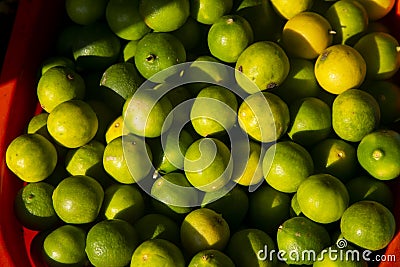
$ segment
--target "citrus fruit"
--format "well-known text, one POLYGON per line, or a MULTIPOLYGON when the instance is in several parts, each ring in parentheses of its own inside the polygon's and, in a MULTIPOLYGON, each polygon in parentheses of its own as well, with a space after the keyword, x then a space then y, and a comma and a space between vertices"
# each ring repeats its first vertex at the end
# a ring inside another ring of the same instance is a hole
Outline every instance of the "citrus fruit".
POLYGON ((63 225, 51 231, 45 238, 43 245, 44 258, 47 263, 51 266, 83 266, 87 263, 87 259, 85 251, 86 232, 81 228, 77 226, 71 225, 63 225))
POLYGON ((98 121, 98 128, 96 134, 93 139, 103 143, 105 142, 105 135, 107 128, 117 115, 117 113, 108 105, 103 101, 99 99, 89 99, 85 101, 88 103, 95 113, 97 117, 98 121))
POLYGON ((237 60, 235 67, 238 72, 235 72, 235 76, 237 81, 244 91, 250 94, 257 92, 255 88, 249 85, 249 80, 256 84, 260 91, 276 87, 283 83, 289 73, 290 65, 289 60, 284 50, 277 43, 270 41, 260 41, 250 45, 242 52, 237 60))
POLYGON ((211 249, 223 250, 226 246, 230 237, 230 230, 228 225, 224 218, 219 214, 212 210, 207 208, 200 208, 192 211, 185 217, 181 225, 180 232, 181 242, 183 247, 189 255, 194 255, 202 250, 211 249))
POLYGON ((71 52, 73 44, 77 35, 77 34, 81 28, 81 25, 73 23, 70 24, 65 26, 60 29, 56 39, 55 50, 56 53, 65 57, 71 57, 71 52))
POLYGON ((77 73, 73 70, 67 67, 62 66, 58 66, 50 69, 43 74, 40 78, 37 87, 37 93, 40 105, 45 111, 50 112, 59 104, 66 101, 74 99, 83 99, 85 95, 85 84, 83 79, 81 75, 77 73))
POLYGON ((45 182, 38 182, 34 183, 30 183, 18 190, 14 200, 14 209, 16 216, 21 223, 26 227, 30 229, 37 230, 44 230, 49 229, 54 226, 59 220, 54 210, 52 200, 52 195, 54 188, 53 186, 45 182))
POLYGON ((132 224, 142 217, 145 211, 145 205, 143 197, 141 191, 137 187, 133 185, 121 184, 113 184, 106 188, 104 194, 104 198, 101 211, 100 212, 101 216, 105 219, 119 219, 124 220, 132 224))
POLYGON ((75 68, 75 64, 72 60, 71 58, 64 56, 55 56, 47 58, 42 62, 41 67, 41 75, 42 75, 48 70, 54 67, 66 67, 72 70, 76 69, 75 68))
MULTIPOLYGON (((260 144, 253 141, 249 141, 248 145, 239 147, 238 155, 240 155, 239 162, 234 164, 233 169, 232 180, 240 185, 246 186, 255 185, 259 183, 263 180, 262 165, 262 148, 260 144)), ((237 142, 235 145, 238 146, 237 142)))
POLYGON ((330 8, 326 11, 325 16, 331 25, 334 32, 333 37, 333 44, 344 44, 353 45, 361 35, 365 33, 367 29, 368 25, 368 15, 366 10, 362 4, 357 1, 347 0, 341 0, 332 4, 330 8))
POLYGON ((188 0, 161 0, 151 1, 139 0, 139 10, 140 14, 144 20, 147 25, 156 32, 168 32, 173 31, 181 27, 186 21, 190 14, 190 4, 188 0))
POLYGON ((290 120, 289 109, 287 105, 280 97, 268 92, 258 92, 250 95, 246 97, 239 107, 238 114, 238 121, 241 128, 254 140, 267 143, 268 142, 276 141, 284 135, 288 129, 290 120))
POLYGON ((297 200, 303 214, 312 220, 319 223, 331 223, 339 220, 349 204, 349 194, 344 184, 337 178, 328 174, 315 174, 304 180, 300 185, 297 191, 297 200))
POLYGON ((314 72, 314 63, 309 60, 298 58, 290 58, 290 69, 288 74, 286 78, 281 85, 273 89, 273 92, 276 94, 289 105, 296 100, 307 97, 317 97, 321 90, 315 77, 314 72))
POLYGON ((352 204, 362 200, 370 200, 375 201, 380 203, 386 207, 390 210, 392 210, 394 203, 394 198, 393 193, 390 188, 388 184, 383 181, 378 180, 372 177, 366 175, 362 175, 349 180, 346 184, 346 187, 349 193, 350 199, 350 204, 352 204))
POLYGON ((378 103, 380 108, 381 118, 381 123, 386 125, 394 122, 400 118, 400 87, 396 84, 392 82, 387 80, 381 81, 371 81, 362 86, 362 89, 366 91, 372 95, 376 99, 378 103))
POLYGON ((186 51, 193 51, 198 47, 201 42, 203 28, 201 27, 204 25, 200 25, 196 20, 189 16, 185 23, 179 28, 171 33, 180 40, 184 47, 185 47, 186 51))
POLYGON ((190 183, 191 184, 198 189, 206 192, 218 190, 227 184, 231 178, 233 167, 231 161, 231 153, 227 146, 221 141, 215 138, 200 138, 192 143, 188 148, 185 154, 184 163, 184 171, 187 178, 190 183))
POLYGON ((84 25, 88 25, 93 23, 101 19, 104 15, 107 3, 107 0, 65 0, 65 9, 70 20, 78 24, 84 25))
POLYGON ((178 170, 182 170, 184 165, 184 156, 188 148, 194 140, 192 135, 188 131, 183 129, 178 135, 177 130, 173 128, 166 132, 164 134, 165 139, 161 139, 161 143, 157 141, 153 148, 152 153, 154 156, 153 164, 157 172, 161 174, 169 173, 178 170))
POLYGON ((357 89, 350 89, 340 94, 336 97, 332 106, 332 126, 335 133, 342 139, 346 141, 355 142, 361 141, 364 136, 376 129, 380 121, 380 112, 379 105, 372 95, 364 91, 357 89))
POLYGON ((172 110, 172 104, 166 96, 160 98, 148 91, 140 91, 127 99, 123 107, 122 113, 124 120, 124 127, 126 127, 130 133, 140 136, 151 138, 158 137, 167 130, 171 126, 173 115, 169 115, 172 110))
POLYGON ((311 150, 310 153, 312 157, 314 164, 315 171, 319 173, 327 173, 332 175, 338 178, 343 181, 346 181, 354 177, 358 170, 359 170, 359 166, 356 153, 356 147, 349 143, 345 141, 338 138, 328 138, 317 143, 311 150))
POLYGON ((36 133, 41 135, 50 141, 52 137, 50 135, 48 132, 47 127, 47 121, 49 113, 45 112, 36 115, 32 117, 29 121, 26 129, 26 133, 31 134, 36 133))
POLYGON ((164 175, 156 179, 151 189, 151 196, 153 197, 165 205, 171 210, 179 214, 184 214, 189 213, 192 209, 192 207, 196 206, 199 202, 198 196, 199 194, 197 190, 193 187, 191 185, 183 173, 176 173, 172 172, 164 175))
POLYGON ((290 117, 290 125, 288 131, 288 136, 294 141, 304 146, 310 146, 328 137, 332 129, 331 108, 323 101, 316 97, 306 97, 293 102, 289 107, 290 117))
POLYGON ((341 44, 337 44, 329 47, 322 51, 315 62, 315 69, 314 69, 316 78, 320 86, 325 90, 333 94, 339 94, 349 89, 359 87, 365 79, 366 73, 366 62, 357 50, 350 46, 341 44), (346 65, 346 69, 342 67, 346 65))
POLYGON ((269 257, 271 255, 264 255, 263 253, 266 247, 270 251, 276 249, 276 246, 272 238, 266 233, 261 230, 253 228, 248 228, 237 231, 233 234, 229 242, 226 250, 228 255, 233 261, 237 266, 250 266, 271 267, 276 265, 276 260, 275 256, 269 257))
POLYGON ((300 215, 301 213, 301 209, 298 202, 297 197, 297 193, 294 193, 291 199, 290 212, 291 217, 295 217, 300 215))
POLYGON ((306 59, 314 59, 318 57, 324 49, 331 45, 332 41, 331 25, 329 23, 327 19, 315 12, 310 11, 306 11, 297 14, 289 19, 284 26, 282 34, 282 42, 289 55, 306 59))
POLYGON ((263 158, 262 167, 264 176, 267 183, 280 192, 290 193, 296 192, 300 184, 308 177, 312 174, 314 170, 313 161, 308 151, 302 146, 292 141, 282 141, 274 144, 268 148, 263 158))
POLYGON ((208 249, 210 250, 206 250, 198 252, 197 254, 192 257, 189 263, 188 267, 234 267, 235 265, 231 259, 224 253, 218 250, 212 249, 208 249))
POLYGON ((138 237, 140 243, 150 239, 163 239, 171 242, 178 245, 180 241, 179 232, 180 231, 177 222, 176 222, 167 216, 161 214, 155 213, 150 213, 140 218, 134 223, 134 227, 137 231, 138 237))
POLYGON ((87 234, 85 251, 91 264, 101 267, 112 266, 127 266, 131 259, 132 255, 138 244, 137 234, 135 228, 129 223, 123 220, 115 219, 110 220, 104 220, 97 223, 90 228, 87 234))
POLYGON ((107 6, 105 12, 105 16, 108 24, 111 30, 119 37, 126 40, 138 40, 140 39, 151 30, 145 23, 139 13, 139 0, 112 0, 107 2, 107 6))
MULTIPOLYGON (((159 32, 152 32, 147 34, 138 42, 134 59, 136 67, 142 76, 147 79, 151 78, 155 74, 176 64, 186 62, 186 51, 181 41, 171 33, 159 32)), ((147 2, 146 0, 141 2, 147 2)))
POLYGON ((363 137, 357 148, 357 157, 360 164, 368 173, 377 179, 382 180, 389 180, 394 179, 400 175, 400 167, 399 163, 400 153, 400 134, 392 130, 377 130, 363 137))
POLYGON ((304 0, 298 1, 295 3, 291 3, 290 1, 284 0, 271 0, 272 5, 274 9, 279 15, 288 20, 300 13, 303 12, 310 10, 313 4, 314 0, 304 0))
POLYGON ((238 105, 235 94, 228 89, 222 86, 212 85, 201 90, 194 101, 190 113, 190 119, 194 129, 199 134, 204 137, 228 131, 233 127, 236 122, 238 105))
POLYGON ((207 208, 211 209, 220 214, 225 219, 229 226, 232 231, 238 229, 240 225, 244 222, 249 206, 249 201, 248 196, 244 190, 240 186, 236 186, 227 192, 222 193, 216 190, 217 195, 213 192, 209 192, 204 195, 201 206, 207 208), (217 197, 214 201, 213 197, 217 197))
POLYGON ((211 1, 213 0, 195 0, 190 2, 190 15, 197 21, 204 24, 210 25, 214 23, 221 17, 228 14, 231 10, 233 5, 233 0, 211 1))
POLYGON ((356 254, 352 254, 357 250, 354 247, 349 245, 344 248, 335 244, 330 246, 326 248, 317 255, 317 260, 313 263, 313 267, 367 267, 368 265, 367 261, 363 258, 356 254), (329 252, 331 252, 330 256, 329 252), (334 254, 331 253, 335 252, 334 254))
POLYGON ((134 57, 136 53, 137 45, 139 41, 140 40, 132 40, 125 44, 125 45, 122 52, 123 54, 123 58, 125 62, 129 62, 134 63, 134 57))
POLYGON ((220 60, 228 63, 232 63, 236 62, 242 51, 252 43, 254 38, 252 29, 248 21, 242 17, 238 15, 225 15, 216 20, 212 25, 208 33, 207 40, 209 49, 212 55, 220 60))
POLYGON ((290 195, 286 193, 280 192, 268 185, 263 185, 260 187, 249 196, 249 204, 248 217, 250 221, 252 226, 259 229, 264 231, 269 234, 275 234, 278 227, 282 223, 289 218, 290 199, 290 195))
POLYGON ((364 6, 368 13, 368 16, 370 20, 374 21, 384 17, 385 16, 391 11, 395 4, 395 0, 360 0, 359 2, 364 6))
POLYGON ((285 251, 284 259, 287 264, 291 264, 302 265, 300 264, 311 265, 316 260, 312 258, 312 254, 306 254, 311 251, 317 254, 321 252, 325 248, 330 245, 330 237, 328 231, 321 225, 316 223, 305 217, 294 217, 287 220, 278 228, 277 235, 277 245, 279 250, 285 251))
POLYGON ((116 138, 121 137, 119 136, 127 135, 129 132, 125 126, 124 128, 124 120, 122 116, 123 115, 121 115, 116 118, 113 121, 108 127, 108 128, 105 134, 105 140, 107 144, 109 143, 116 138))
POLYGON ((22 180, 28 182, 38 182, 47 178, 54 170, 56 166, 58 157, 57 152, 53 144, 40 134, 22 134, 11 141, 6 150, 5 160, 8 168, 18 177, 22 180))
POLYGON ((362 248, 374 251, 382 249, 386 247, 392 239, 394 235, 396 226, 395 220, 393 214, 383 205, 374 201, 364 200, 355 203, 346 209, 340 221, 340 228, 344 238, 350 242, 362 248))
POLYGON ((60 182, 54 190, 52 197, 54 209, 60 219, 67 223, 78 224, 90 223, 94 221, 99 213, 104 197, 104 192, 100 184, 92 177, 81 175, 71 176, 64 179, 60 182))
POLYGON ((98 129, 98 120, 96 114, 89 104, 81 100, 70 100, 62 103, 55 107, 49 115, 47 123, 47 127, 50 134, 58 143, 68 148, 76 148, 86 144, 94 138, 98 129))
POLYGON ((100 93, 105 101, 113 101, 115 106, 118 106, 118 110, 121 110, 126 100, 133 95, 143 82, 143 79, 140 75, 134 64, 129 62, 120 62, 112 65, 107 68, 104 72, 101 78, 100 83, 100 93))
POLYGON ((171 242, 163 239, 150 239, 140 244, 135 250, 132 256, 130 266, 132 267, 153 266, 176 267, 185 267, 185 260, 183 255, 179 248, 171 242))
POLYGON ((111 31, 106 23, 100 22, 96 22, 82 27, 77 30, 72 46, 72 51, 77 70, 103 70, 113 63, 115 63, 118 58, 121 48, 121 43, 119 38, 111 31))
POLYGON ((117 181, 124 184, 132 184, 138 182, 149 174, 151 169, 151 160, 152 156, 151 151, 147 144, 142 138, 132 135, 125 135, 114 139, 106 145, 103 155, 103 165, 106 172, 117 181))
POLYGON ((364 59, 366 63, 366 74, 368 79, 382 80, 391 78, 399 70, 400 66, 400 47, 397 39, 393 36, 387 33, 381 32, 372 32, 361 37, 353 47, 361 54, 364 59))

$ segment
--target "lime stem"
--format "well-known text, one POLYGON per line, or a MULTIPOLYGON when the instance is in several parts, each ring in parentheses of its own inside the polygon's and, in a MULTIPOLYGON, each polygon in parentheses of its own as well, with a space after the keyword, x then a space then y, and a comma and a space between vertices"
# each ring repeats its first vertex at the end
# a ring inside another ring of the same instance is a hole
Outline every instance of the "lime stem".
POLYGON ((375 160, 379 160, 384 154, 383 151, 382 151, 378 149, 376 150, 374 150, 372 154, 372 156, 375 160))

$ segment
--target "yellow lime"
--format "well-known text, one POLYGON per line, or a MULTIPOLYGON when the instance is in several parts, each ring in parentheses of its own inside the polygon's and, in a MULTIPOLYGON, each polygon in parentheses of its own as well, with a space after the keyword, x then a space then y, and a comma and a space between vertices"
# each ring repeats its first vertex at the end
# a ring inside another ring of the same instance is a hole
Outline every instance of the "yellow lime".
POLYGON ((114 139, 124 135, 127 135, 129 132, 125 126, 124 128, 124 121, 122 116, 123 115, 119 116, 109 125, 107 130, 105 134, 106 143, 108 144, 109 143, 114 139))
POLYGON ((189 263, 188 267, 233 267, 235 266, 232 260, 224 253, 218 250, 210 249, 211 250, 206 250, 198 252, 195 256, 192 257, 189 263))
POLYGON ((271 0, 272 5, 274 9, 279 15, 288 20, 300 13, 303 12, 310 10, 314 2, 314 0, 303 0, 297 1, 294 3, 287 0, 271 0))
POLYGON ((63 56, 53 56, 44 60, 44 62, 42 62, 41 69, 41 75, 42 75, 48 70, 51 68, 56 67, 66 67, 72 70, 76 69, 75 68, 75 64, 72 60, 71 58, 63 56))
POLYGON ((392 10, 394 6, 396 1, 394 0, 360 0, 359 2, 364 6, 368 13, 368 16, 370 20, 374 21, 384 17, 385 16, 392 10))

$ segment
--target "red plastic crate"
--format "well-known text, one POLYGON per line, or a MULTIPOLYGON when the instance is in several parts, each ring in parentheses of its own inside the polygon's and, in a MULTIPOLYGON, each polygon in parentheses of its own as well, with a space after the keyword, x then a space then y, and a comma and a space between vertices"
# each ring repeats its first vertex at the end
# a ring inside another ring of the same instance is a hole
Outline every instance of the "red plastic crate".
MULTIPOLYGON (((37 71, 42 60, 51 53, 51 49, 54 45, 54 38, 64 16, 64 1, 56 0, 20 0, 12 34, 0 78, 0 206, 0 266, 7 267, 35 267, 44 266, 37 252, 33 251, 36 247, 31 245, 37 232, 26 229, 17 221, 13 211, 13 203, 15 194, 23 185, 22 181, 15 177, 8 169, 5 162, 5 152, 8 145, 13 139, 22 133, 28 121, 38 110, 38 104, 36 94, 37 71)), ((386 25, 393 30, 392 34, 400 41, 400 0, 397 0, 395 8, 385 20, 386 25)), ((400 266, 400 233, 398 229, 395 237, 386 250, 385 255, 395 255, 398 262, 388 262, 380 263, 379 267, 400 266)), ((392 188, 397 192, 396 197, 395 216, 399 229, 400 227, 400 186, 397 178, 392 184, 392 188)))

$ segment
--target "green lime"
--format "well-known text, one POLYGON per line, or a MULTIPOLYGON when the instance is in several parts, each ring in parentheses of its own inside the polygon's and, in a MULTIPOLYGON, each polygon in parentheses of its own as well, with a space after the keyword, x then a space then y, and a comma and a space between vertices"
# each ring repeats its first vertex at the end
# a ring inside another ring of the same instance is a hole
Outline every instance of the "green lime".
POLYGON ((87 259, 85 251, 86 232, 81 228, 77 226, 71 225, 63 225, 51 231, 45 238, 43 245, 44 258, 47 263, 51 266, 83 266, 87 263, 87 259))
POLYGON ((77 175, 75 176, 71 176, 64 179, 60 182, 54 190, 52 196, 54 210, 60 218, 62 220, 67 223, 76 224, 81 224, 93 222, 97 218, 104 198, 104 192, 100 184, 92 177, 81 175, 77 175))
POLYGON ((238 121, 240 126, 249 136, 255 140, 266 143, 275 141, 281 138, 286 132, 289 126, 290 120, 289 109, 286 103, 279 97, 271 93, 265 92, 257 92, 246 97, 239 107, 238 114, 238 121))
POLYGON ((333 44, 344 44, 353 45, 360 37, 360 36, 366 32, 368 25, 368 15, 366 10, 362 4, 357 1, 347 0, 340 0, 332 4, 325 14, 326 19, 328 20, 335 34, 333 34, 333 44))
MULTIPOLYGON (((313 267, 368 267, 368 264, 363 257, 359 257, 360 253, 356 253, 356 248, 346 244, 348 243, 342 243, 347 245, 343 248, 342 245, 332 245, 326 248, 317 255, 317 260, 313 263, 313 267)), ((340 242, 345 242, 344 240, 340 242)))
POLYGON ((297 193, 294 193, 291 199, 291 203, 290 212, 291 217, 293 217, 300 216, 301 212, 301 209, 297 199, 297 193))
POLYGON ((151 30, 145 23, 139 13, 139 0, 109 0, 105 12, 105 16, 108 24, 112 31, 119 37, 126 40, 138 40, 140 39, 151 30))
POLYGON ((363 85, 361 88, 371 94, 376 100, 379 104, 381 116, 381 124, 390 124, 394 122, 400 118, 400 87, 392 81, 385 80, 381 81, 371 81, 363 85))
POLYGON ((130 133, 140 136, 151 138, 158 137, 163 133, 168 130, 171 125, 174 116, 169 115, 172 110, 172 105, 169 99, 165 96, 159 99, 155 95, 148 91, 140 91, 127 99, 123 107, 122 113, 124 120, 124 127, 126 127, 130 133))
POLYGON ((213 0, 195 0, 190 2, 190 15, 199 22, 205 24, 209 25, 213 24, 221 17, 228 14, 231 10, 233 5, 233 0, 211 1, 213 0))
POLYGON ((297 191, 297 200, 303 214, 312 220, 319 223, 331 223, 339 220, 349 204, 349 194, 344 184, 337 178, 328 174, 316 174, 311 176, 310 176, 301 183, 297 191))
POLYGON ((392 239, 395 233, 396 223, 393 214, 383 205, 374 201, 364 200, 352 204, 344 213, 340 222, 340 228, 344 238, 350 242, 362 248, 374 251, 382 249, 386 247, 392 239))
POLYGON ((171 33, 153 32, 145 35, 138 43, 134 59, 137 69, 144 78, 149 79, 157 73, 172 66, 186 61, 186 51, 181 41, 171 33))
POLYGON ((382 180, 389 180, 394 179, 400 175, 400 167, 399 163, 400 153, 400 134, 392 130, 377 130, 363 137, 357 148, 357 157, 360 164, 368 173, 377 179, 382 180))
POLYGON ((191 17, 188 17, 188 18, 185 23, 179 28, 171 33, 180 40, 184 47, 185 47, 186 51, 195 51, 201 42, 203 26, 191 17))
POLYGON ((147 144, 142 138, 132 135, 126 135, 115 138, 106 145, 103 155, 103 165, 106 172, 117 181, 124 184, 132 184, 137 182, 146 177, 150 173, 151 167, 151 161, 152 155, 150 149, 147 144))
POLYGON ((252 228, 248 228, 246 229, 240 230, 234 233, 231 238, 228 244, 227 250, 227 254, 233 261, 237 266, 248 266, 271 267, 275 266, 277 262, 276 255, 265 255, 265 247, 269 251, 276 250, 276 245, 272 238, 266 233, 261 230, 252 228))
POLYGON ((305 97, 294 102, 289 106, 290 116, 290 125, 288 131, 288 136, 294 141, 304 146, 310 146, 328 137, 332 130, 331 108, 323 101, 315 97, 305 97))
POLYGON ((197 254, 192 257, 189 263, 188 267, 233 267, 235 266, 232 260, 224 253, 218 250, 210 249, 198 252, 197 254))
POLYGON ((46 138, 39 134, 22 134, 14 139, 8 146, 6 150, 5 160, 8 168, 18 177, 22 180, 28 182, 39 182, 49 177, 56 167, 58 157, 57 152, 53 144, 46 138))
POLYGON ((43 74, 40 78, 37 87, 37 93, 40 105, 45 111, 50 112, 58 105, 63 102, 74 99, 83 99, 85 95, 85 84, 83 79, 81 75, 76 72, 68 67, 62 66, 58 66, 50 69, 43 74))
POLYGON ((139 0, 139 10, 140 14, 144 20, 147 25, 156 32, 170 32, 176 30, 182 26, 186 21, 190 14, 190 4, 189 0, 157 0, 151 1, 139 0))
POLYGON ((341 44, 333 45, 321 51, 316 61, 314 70, 316 78, 320 86, 329 93, 335 94, 339 94, 351 88, 358 88, 364 80, 366 76, 366 63, 363 57, 357 50, 350 46, 341 44), (346 65, 346 68, 342 67, 346 65))
POLYGON ((81 25, 74 23, 70 23, 72 24, 65 25, 65 27, 61 27, 55 41, 55 51, 57 55, 60 55, 66 57, 71 57, 71 53, 73 44, 77 35, 81 28, 81 25))
POLYGON ((305 217, 294 217, 287 220, 278 228, 277 237, 277 244, 279 250, 285 251, 284 259, 287 264, 292 264, 299 265, 303 264, 307 265, 311 265, 315 260, 309 252, 311 251, 314 253, 318 254, 325 248, 331 244, 329 233, 322 225, 316 223, 305 217))
POLYGON ((79 70, 103 70, 117 61, 121 48, 121 43, 119 38, 111 31, 106 23, 97 22, 80 28, 79 28, 74 39, 72 46, 72 50, 73 56, 76 62, 76 68, 79 70))
POLYGON ((282 34, 282 41, 287 53, 293 56, 308 59, 316 59, 327 47, 331 45, 333 36, 331 32, 331 25, 325 17, 315 12, 309 11, 305 11, 297 14, 292 17, 285 23, 282 34))
POLYGON ((143 216, 137 220, 134 224, 135 229, 137 230, 139 241, 143 242, 150 239, 163 239, 171 242, 178 246, 180 241, 179 232, 180 231, 177 222, 168 217, 164 215, 155 213, 151 213, 143 216))
POLYGON ((310 153, 312 157, 314 163, 315 171, 319 173, 327 173, 332 175, 338 178, 343 181, 347 181, 352 178, 353 178, 359 169, 359 165, 357 160, 356 149, 353 145, 343 140, 336 138, 328 138, 317 143, 311 150, 310 153))
POLYGON ((379 104, 372 95, 364 91, 357 89, 349 89, 336 97, 332 106, 332 123, 333 129, 338 136, 345 141, 356 142, 360 141, 364 136, 376 129, 380 121, 380 113, 379 104))
POLYGON ((117 113, 108 105, 107 105, 105 101, 103 101, 95 99, 89 99, 85 101, 88 103, 95 113, 97 117, 98 121, 98 129, 93 139, 103 143, 105 142, 105 135, 107 128, 117 115, 119 113, 117 113))
POLYGON ((281 0, 271 0, 272 5, 274 9, 279 15, 288 20, 300 13, 303 12, 310 10, 314 2, 314 0, 303 0, 297 1, 294 3, 290 3, 289 1, 281 0))
POLYGON ((268 185, 263 185, 254 192, 249 196, 249 204, 248 217, 250 221, 252 226, 259 229, 264 231, 269 234, 275 234, 280 224, 289 218, 289 211, 291 203, 290 195, 286 193, 281 192, 274 189, 268 185))
POLYGON ((199 202, 199 192, 193 187, 191 185, 183 173, 176 173, 172 172, 164 175, 158 178, 154 183, 151 189, 151 196, 161 202, 174 212, 180 214, 184 214, 189 213, 192 209, 192 207, 196 206, 199 202))
POLYGON ((206 208, 200 208, 192 211, 185 217, 181 225, 180 234, 182 245, 186 252, 190 255, 194 255, 202 250, 211 249, 223 250, 226 246, 230 237, 230 229, 226 221, 221 215, 210 209, 206 208))
POLYGON ((16 216, 21 223, 26 227, 30 229, 37 230, 45 230, 49 229, 54 226, 59 220, 57 216, 53 207, 52 199, 52 195, 54 188, 53 186, 45 182, 37 182, 35 183, 30 183, 18 190, 14 200, 14 209, 16 216))
POLYGON ((262 167, 264 176, 267 183, 280 192, 290 193, 296 192, 300 184, 313 173, 314 169, 313 161, 308 151, 302 146, 292 141, 282 141, 274 144, 268 148, 263 158, 262 167))
POLYGON ((242 52, 237 60, 235 67, 238 72, 235 72, 235 76, 237 81, 242 88, 242 89, 251 94, 256 92, 274 88, 282 84, 288 75, 290 67, 290 62, 283 48, 276 43, 271 41, 260 41, 250 45, 242 52), (253 86, 249 86, 250 80, 257 85, 258 89, 257 91, 253 86), (270 59, 268 61, 262 60, 266 58, 270 59))
POLYGON ((86 144, 94 138, 98 129, 98 120, 96 114, 88 103, 81 100, 70 100, 57 105, 49 115, 47 123, 47 127, 50 134, 58 143, 68 148, 76 148, 86 144))
MULTIPOLYGON (((229 226, 232 231, 239 228, 239 227, 244 221, 246 217, 248 211, 249 205, 249 199, 247 194, 243 188, 236 186, 224 194, 220 194, 215 197, 218 199, 211 199, 216 195, 212 192, 205 193, 201 206, 207 208, 211 209, 220 214, 227 222, 229 226)), ((215 191, 219 193, 221 192, 215 191)))
POLYGON ((184 162, 184 171, 187 178, 194 187, 205 192, 215 191, 221 188, 227 184, 231 178, 233 167, 231 161, 231 153, 227 146, 221 141, 215 138, 200 138, 191 144, 186 151, 184 162))
POLYGON ((108 144, 109 143, 113 140, 124 135, 130 134, 126 127, 124 127, 124 120, 121 114, 120 116, 119 116, 113 120, 113 122, 109 125, 105 134, 106 143, 108 144))
POLYGON ((274 94, 275 93, 285 101, 289 105, 296 100, 307 97, 317 97, 321 90, 318 84, 314 74, 314 63, 309 60, 298 58, 290 58, 290 69, 288 75, 284 81, 280 86, 273 89, 274 94))
POLYGON ((107 3, 107 0, 65 0, 65 9, 69 18, 75 23, 83 25, 88 25, 93 23, 101 19, 104 15, 107 3))
POLYGON ((346 187, 349 193, 350 199, 350 204, 352 204, 362 200, 370 200, 375 201, 380 203, 386 207, 390 210, 392 210, 394 206, 394 196, 392 191, 388 184, 383 181, 381 181, 369 176, 363 175, 364 176, 359 176, 349 180, 346 184, 346 187))
POLYGON ((175 267, 185 267, 185 260, 183 255, 180 249, 175 245, 171 242, 163 239, 150 239, 140 244, 135 250, 132 256, 130 266, 133 267, 152 266, 175 267))
POLYGON ((131 224, 123 220, 115 219, 110 220, 104 220, 97 223, 91 227, 87 234, 85 250, 91 264, 97 267, 122 266, 127 266, 131 259, 132 255, 139 243, 136 230, 131 224))
POLYGON ((253 42, 254 38, 252 29, 248 21, 242 17, 238 15, 225 15, 216 20, 212 25, 208 33, 207 40, 209 49, 212 55, 222 61, 229 63, 235 63, 238 59, 241 53, 253 42))
POLYGON ((134 63, 134 57, 136 54, 137 47, 139 40, 132 40, 125 44, 125 45, 123 48, 123 58, 125 62, 129 62, 134 63))
POLYGON ((362 36, 354 46, 355 49, 361 54, 364 59, 366 63, 367 69, 367 78, 377 80, 384 80, 393 77, 395 73, 399 70, 400 66, 400 47, 398 42, 396 38, 388 33, 380 32, 373 32, 362 36))
POLYGON ((201 90, 196 97, 192 106, 190 113, 190 119, 193 127, 197 133, 204 137, 207 137, 228 131, 233 127, 236 122, 238 105, 236 97, 234 93, 225 87, 215 85, 211 85, 201 90))
POLYGON ((76 69, 75 68, 75 64, 72 60, 71 58, 63 56, 54 56, 47 58, 42 62, 41 67, 41 75, 42 75, 48 70, 54 67, 66 67, 72 70, 76 69))
POLYGON ((32 117, 29 122, 26 131, 26 133, 31 134, 35 133, 44 136, 46 139, 51 140, 51 137, 47 129, 47 121, 49 114, 50 113, 44 112, 43 112, 32 117))
POLYGON ((143 197, 141 191, 137 187, 133 185, 121 184, 113 184, 106 188, 104 194, 104 198, 101 211, 100 212, 101 216, 105 219, 119 219, 124 220, 132 224, 142 217, 145 211, 145 205, 143 197))

